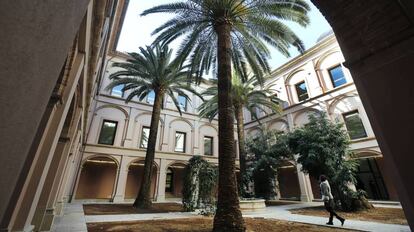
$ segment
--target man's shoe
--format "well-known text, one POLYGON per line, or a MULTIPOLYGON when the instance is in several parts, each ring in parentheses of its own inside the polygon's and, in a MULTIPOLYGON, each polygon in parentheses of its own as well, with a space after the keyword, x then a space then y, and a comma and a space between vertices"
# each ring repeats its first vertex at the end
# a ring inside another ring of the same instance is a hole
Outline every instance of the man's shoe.
POLYGON ((340 219, 341 223, 341 226, 343 226, 345 221, 345 219, 340 219))
POLYGON ((334 225, 333 222, 329 222, 327 223, 325 224, 327 225, 334 225))

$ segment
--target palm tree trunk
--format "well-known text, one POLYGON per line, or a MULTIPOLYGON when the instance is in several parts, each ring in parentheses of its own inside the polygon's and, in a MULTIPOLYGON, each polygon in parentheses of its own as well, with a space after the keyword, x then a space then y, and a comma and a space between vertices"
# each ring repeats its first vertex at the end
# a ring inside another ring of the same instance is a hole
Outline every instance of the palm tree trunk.
POLYGON ((218 36, 218 45, 217 49, 218 65, 218 96, 219 144, 219 175, 218 198, 216 214, 214 218, 214 224, 213 231, 218 232, 234 232, 245 231, 245 226, 239 206, 239 201, 236 181, 235 166, 234 131, 234 115, 231 94, 231 27, 227 22, 223 22, 215 26, 215 30, 218 36))
POLYGON ((240 106, 235 106, 235 114, 237 123, 237 127, 239 146, 239 153, 240 173, 239 186, 240 192, 242 197, 251 197, 251 194, 249 192, 249 187, 248 185, 250 181, 250 179, 247 173, 246 158, 247 153, 246 150, 245 144, 244 129, 244 125, 243 108, 240 106))
POLYGON ((161 110, 163 95, 160 91, 155 91, 155 97, 151 119, 150 131, 149 135, 144 167, 144 174, 141 183, 141 187, 138 195, 132 207, 141 208, 150 208, 152 203, 150 194, 151 178, 153 171, 153 166, 155 154, 156 143, 160 118, 160 114, 161 110))

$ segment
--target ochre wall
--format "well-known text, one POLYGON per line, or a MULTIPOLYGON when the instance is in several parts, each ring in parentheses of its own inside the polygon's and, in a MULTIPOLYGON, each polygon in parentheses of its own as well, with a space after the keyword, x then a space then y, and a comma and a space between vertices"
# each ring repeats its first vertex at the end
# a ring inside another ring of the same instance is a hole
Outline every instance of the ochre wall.
POLYGON ((116 176, 116 164, 112 164, 90 163, 86 162, 83 166, 79 182, 76 195, 76 199, 111 199, 116 176))
POLYGON ((300 196, 300 190, 299 183, 297 175, 296 170, 293 166, 288 168, 280 168, 278 171, 278 176, 279 186, 282 199, 283 198, 299 198, 300 196))
POLYGON ((184 173, 184 169, 178 168, 174 168, 173 171, 173 193, 174 197, 180 197, 182 196, 182 192, 184 173))
POLYGON ((319 181, 313 177, 309 177, 311 182, 312 191, 313 193, 314 199, 321 199, 320 187, 319 186, 319 181))
MULTIPOLYGON (((132 199, 136 198, 138 193, 141 186, 142 177, 144 172, 144 166, 130 166, 128 174, 126 187, 125 192, 125 198, 128 199, 132 199)), ((157 180, 157 171, 155 167, 153 167, 153 173, 151 179, 151 190, 150 195, 153 197, 155 193, 155 189, 157 180)))

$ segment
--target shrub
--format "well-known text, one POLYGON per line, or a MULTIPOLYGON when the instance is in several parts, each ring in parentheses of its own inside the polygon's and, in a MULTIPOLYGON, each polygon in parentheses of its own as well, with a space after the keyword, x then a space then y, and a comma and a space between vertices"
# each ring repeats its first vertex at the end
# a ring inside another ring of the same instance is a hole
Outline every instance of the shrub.
POLYGON ((185 169, 184 179, 183 184, 184 184, 182 192, 183 198, 182 200, 184 209, 187 211, 197 211, 203 215, 209 215, 214 214, 215 210, 215 200, 217 184, 218 172, 217 168, 199 156, 193 156, 189 161, 185 169))

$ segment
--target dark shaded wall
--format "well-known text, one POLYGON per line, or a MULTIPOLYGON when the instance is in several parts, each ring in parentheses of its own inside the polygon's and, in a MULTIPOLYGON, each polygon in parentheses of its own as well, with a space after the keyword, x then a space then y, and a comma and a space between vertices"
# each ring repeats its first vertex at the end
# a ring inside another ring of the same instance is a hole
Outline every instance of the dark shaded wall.
POLYGON ((295 167, 291 167, 287 168, 282 168, 278 169, 278 179, 281 198, 293 198, 300 199, 300 189, 299 182, 297 174, 296 169, 295 167))
POLYGON ((0 76, 2 80, 0 87, 0 119, 2 123, 0 127, 0 177, 0 186, 8 186, 0 189, 0 199, 6 204, 0 204, 0 217, 1 225, 0 230, 7 227, 11 212, 13 209, 31 163, 31 157, 29 157, 29 150, 33 143, 38 143, 35 138, 39 125, 69 49, 84 17, 89 0, 15 0, 13 1, 0 1, 0 26, 1 30, 0 39, 0 76))

